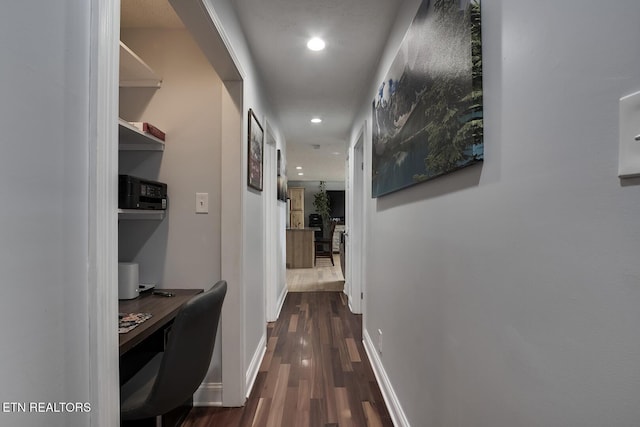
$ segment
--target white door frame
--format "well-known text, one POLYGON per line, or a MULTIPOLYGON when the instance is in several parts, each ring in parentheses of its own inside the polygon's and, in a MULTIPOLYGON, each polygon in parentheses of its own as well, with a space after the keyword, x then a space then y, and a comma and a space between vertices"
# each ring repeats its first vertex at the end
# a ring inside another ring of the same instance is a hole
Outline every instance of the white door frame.
POLYGON ((347 149, 345 163, 345 201, 345 228, 343 234, 343 239, 345 266, 343 273, 345 281, 344 284, 343 292, 347 297, 350 307, 351 305, 351 272, 350 267, 351 265, 352 251, 350 239, 350 229, 353 205, 352 200, 353 196, 352 194, 351 169, 351 161, 353 157, 351 151, 351 145, 347 149))
POLYGON ((89 296, 88 307, 90 343, 89 349, 91 405, 90 426, 114 426, 120 423, 118 337, 116 328, 118 307, 117 284, 117 252, 118 244, 117 221, 117 181, 118 159, 117 148, 120 0, 91 0, 90 79, 89 120, 90 125, 89 146, 89 249, 88 260, 89 296))
POLYGON ((349 149, 348 186, 348 208, 346 242, 347 259, 346 274, 347 290, 351 311, 358 314, 362 312, 363 278, 362 270, 364 245, 364 210, 363 206, 364 196, 364 179, 363 162, 365 127, 363 126, 356 140, 349 149))
POLYGON ((264 272, 265 280, 265 309, 266 319, 268 322, 275 321, 277 317, 277 236, 277 228, 279 224, 277 215, 276 174, 276 142, 269 124, 265 119, 264 155, 263 204, 264 204, 265 220, 264 252, 265 256, 264 272))

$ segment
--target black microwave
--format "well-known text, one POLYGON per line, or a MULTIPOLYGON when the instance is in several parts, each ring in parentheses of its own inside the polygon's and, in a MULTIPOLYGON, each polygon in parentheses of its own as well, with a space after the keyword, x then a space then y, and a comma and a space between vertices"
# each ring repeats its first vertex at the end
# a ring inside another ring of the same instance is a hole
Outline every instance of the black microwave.
POLYGON ((129 175, 119 175, 119 201, 118 205, 120 209, 138 209, 163 210, 167 208, 167 185, 163 183, 139 178, 129 175))

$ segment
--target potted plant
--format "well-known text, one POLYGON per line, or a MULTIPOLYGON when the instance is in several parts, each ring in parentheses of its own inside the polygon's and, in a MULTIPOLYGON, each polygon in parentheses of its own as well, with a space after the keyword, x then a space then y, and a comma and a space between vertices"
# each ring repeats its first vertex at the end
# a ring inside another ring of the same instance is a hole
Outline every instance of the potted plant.
POLYGON ((324 181, 320 181, 319 190, 314 196, 313 205, 317 214, 319 214, 322 220, 323 227, 322 228, 323 237, 327 238, 326 233, 327 235, 329 230, 330 210, 330 202, 326 190, 326 186, 324 181))

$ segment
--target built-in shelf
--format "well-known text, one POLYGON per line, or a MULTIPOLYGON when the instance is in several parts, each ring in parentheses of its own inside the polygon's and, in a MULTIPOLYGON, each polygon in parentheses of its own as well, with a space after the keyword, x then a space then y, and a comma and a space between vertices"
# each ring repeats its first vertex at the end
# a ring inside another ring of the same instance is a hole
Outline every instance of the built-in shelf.
POLYGON ((165 142, 152 135, 143 132, 123 119, 119 119, 119 150, 124 151, 164 151, 165 142))
POLYGON ((120 87, 145 87, 156 88, 160 87, 162 81, 160 77, 139 57, 121 41, 120 44, 120 87))
POLYGON ((150 210, 128 209, 118 209, 118 220, 149 220, 160 221, 164 219, 165 215, 165 210, 150 210))

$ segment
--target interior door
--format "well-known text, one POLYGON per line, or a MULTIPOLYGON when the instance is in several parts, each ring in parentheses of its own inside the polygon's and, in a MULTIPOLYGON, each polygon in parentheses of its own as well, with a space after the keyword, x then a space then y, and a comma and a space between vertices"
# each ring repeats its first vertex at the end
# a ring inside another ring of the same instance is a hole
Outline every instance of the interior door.
POLYGON ((349 201, 348 205, 349 211, 347 218, 347 228, 345 245, 347 252, 345 292, 348 294, 351 311, 358 314, 362 312, 362 299, 363 297, 362 288, 363 226, 364 169, 363 156, 364 134, 364 127, 353 149, 352 160, 350 163, 350 171, 349 175, 351 178, 347 183, 349 201))

